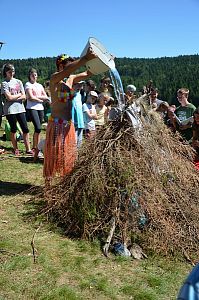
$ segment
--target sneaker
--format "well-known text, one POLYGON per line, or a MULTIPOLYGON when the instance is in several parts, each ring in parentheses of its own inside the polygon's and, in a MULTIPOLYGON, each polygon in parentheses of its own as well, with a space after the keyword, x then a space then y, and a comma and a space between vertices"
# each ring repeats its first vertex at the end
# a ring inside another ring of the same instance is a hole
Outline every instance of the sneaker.
POLYGON ((35 153, 31 150, 26 151, 26 154, 29 155, 33 156, 34 154, 35 153))
POLYGON ((0 154, 2 154, 6 151, 4 149, 0 148, 0 154))
POLYGON ((43 153, 40 151, 39 150, 38 157, 38 158, 43 159, 44 157, 43 153))

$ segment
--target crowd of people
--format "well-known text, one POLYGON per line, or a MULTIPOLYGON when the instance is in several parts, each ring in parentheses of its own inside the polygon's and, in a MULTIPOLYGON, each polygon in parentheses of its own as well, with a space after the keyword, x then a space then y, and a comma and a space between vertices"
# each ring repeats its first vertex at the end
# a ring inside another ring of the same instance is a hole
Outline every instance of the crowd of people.
MULTIPOLYGON (((109 121, 109 114, 111 107, 117 105, 114 96, 114 89, 109 77, 102 77, 98 88, 94 81, 88 78, 92 75, 89 70, 76 74, 76 70, 85 65, 87 61, 96 57, 90 48, 85 56, 75 59, 65 54, 59 55, 56 60, 57 71, 51 77, 50 81, 45 88, 37 82, 37 70, 33 68, 29 70, 27 83, 24 86, 20 80, 15 78, 15 70, 13 65, 8 63, 3 66, 2 74, 4 79, 1 84, 1 95, 0 116, 6 116, 6 123, 9 128, 11 141, 14 155, 18 156, 20 152, 18 148, 18 131, 20 131, 20 136, 24 142, 26 154, 34 156, 34 161, 36 161, 40 152, 43 151, 44 155, 44 176, 49 183, 56 174, 63 176, 72 170, 76 159, 78 150, 82 143, 83 139, 87 140, 95 137, 97 131, 109 121), (33 123, 34 127, 33 141, 31 150, 28 125, 28 121, 33 123), (47 121, 46 138, 41 140, 41 133, 42 123, 44 119, 47 121), (43 116, 47 107, 48 120, 43 116)), ((183 140, 191 144, 199 156, 199 109, 189 102, 189 90, 186 88, 180 88, 177 92, 177 98, 180 106, 170 105, 165 101, 158 99, 158 90, 152 86, 152 82, 143 88, 142 94, 147 94, 149 108, 159 114, 167 126, 174 132, 179 131, 183 140)), ((126 106, 130 106, 137 114, 141 114, 140 108, 136 101, 138 97, 136 93, 136 88, 132 83, 125 88, 124 99, 126 106)), ((0 149, 2 154, 5 149, 0 149)))

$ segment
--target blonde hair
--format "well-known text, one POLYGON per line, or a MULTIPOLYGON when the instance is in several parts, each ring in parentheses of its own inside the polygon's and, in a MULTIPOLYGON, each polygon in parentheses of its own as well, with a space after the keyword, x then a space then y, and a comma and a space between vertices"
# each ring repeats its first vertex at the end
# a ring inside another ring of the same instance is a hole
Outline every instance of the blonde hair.
POLYGON ((177 93, 185 94, 188 95, 189 93, 189 89, 185 88, 182 88, 178 89, 177 93))

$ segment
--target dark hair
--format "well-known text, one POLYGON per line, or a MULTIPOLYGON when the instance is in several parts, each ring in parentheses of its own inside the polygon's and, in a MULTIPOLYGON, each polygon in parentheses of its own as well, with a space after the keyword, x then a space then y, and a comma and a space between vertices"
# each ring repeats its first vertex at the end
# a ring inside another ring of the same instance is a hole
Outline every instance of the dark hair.
POLYGON ((199 114, 199 107, 197 108, 196 109, 193 114, 193 115, 198 114, 199 114))
POLYGON ((71 62, 75 61, 75 58, 72 57, 66 54, 59 54, 61 55, 57 56, 56 60, 56 64, 57 68, 58 68, 60 64, 66 64, 67 62, 71 62))
POLYGON ((110 83, 111 83, 111 81, 110 77, 105 76, 103 77, 102 77, 100 82, 103 83, 104 81, 110 83))
POLYGON ((6 72, 10 71, 11 69, 12 71, 15 70, 14 67, 14 65, 9 63, 5 64, 4 64, 2 69, 3 77, 6 78, 6 72))
POLYGON ((91 80, 87 80, 86 82, 86 86, 87 84, 90 88, 95 89, 96 85, 94 81, 90 79, 91 80))
POLYGON ((30 82, 30 77, 32 73, 37 73, 37 70, 34 68, 30 68, 28 74, 28 78, 30 82))

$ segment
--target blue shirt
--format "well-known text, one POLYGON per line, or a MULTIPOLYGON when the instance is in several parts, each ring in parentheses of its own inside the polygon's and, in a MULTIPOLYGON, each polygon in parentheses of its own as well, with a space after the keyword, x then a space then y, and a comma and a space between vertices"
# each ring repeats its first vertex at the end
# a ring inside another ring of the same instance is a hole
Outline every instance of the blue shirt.
POLYGON ((79 91, 77 92, 76 92, 74 97, 72 101, 72 121, 74 122, 75 128, 84 128, 84 122, 82 108, 82 104, 81 95, 79 91))

